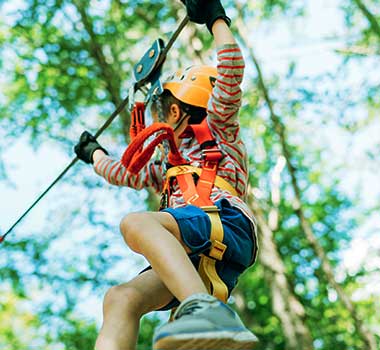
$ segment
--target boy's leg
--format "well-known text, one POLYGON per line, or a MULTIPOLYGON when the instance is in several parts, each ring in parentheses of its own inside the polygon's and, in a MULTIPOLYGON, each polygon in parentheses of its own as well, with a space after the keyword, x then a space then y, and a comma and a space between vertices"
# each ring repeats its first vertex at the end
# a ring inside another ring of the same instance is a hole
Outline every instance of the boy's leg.
MULTIPOLYGON (((246 328, 235 312, 226 305, 215 298, 207 294, 207 290, 186 253, 191 251, 182 240, 180 229, 177 222, 171 214, 163 212, 159 213, 152 213, 136 213, 126 216, 121 223, 121 231, 127 244, 135 251, 145 256, 166 286, 181 303, 174 317, 174 321, 157 329, 154 338, 154 349, 168 349, 172 350, 177 348, 186 349, 213 349, 217 348, 230 349, 252 349, 257 342, 257 338, 246 328)), ((186 222, 181 221, 181 229, 186 230, 185 225, 190 225, 190 221, 186 222)))
POLYGON ((103 324, 97 339, 95 349, 98 350, 135 350, 138 335, 139 323, 141 316, 151 311, 156 310, 166 305, 172 300, 173 296, 161 281, 157 275, 153 270, 147 270, 133 279, 129 282, 111 288, 107 293, 104 300, 103 313, 103 324))
POLYGON ((144 213, 136 213, 128 214, 122 221, 120 225, 121 232, 127 244, 132 250, 145 256, 162 281, 177 299, 181 301, 190 296, 197 293, 208 293, 206 288, 197 271, 191 262, 187 254, 191 251, 183 242, 178 224, 171 214, 164 212, 148 212, 144 213))

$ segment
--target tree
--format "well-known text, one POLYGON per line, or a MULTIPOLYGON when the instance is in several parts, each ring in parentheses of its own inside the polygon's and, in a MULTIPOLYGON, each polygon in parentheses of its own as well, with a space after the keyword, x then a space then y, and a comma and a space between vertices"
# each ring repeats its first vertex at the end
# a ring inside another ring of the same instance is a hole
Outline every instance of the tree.
MULTIPOLYGON (((258 27, 275 28, 280 21, 290 23, 307 15, 306 3, 282 1, 225 2, 233 20, 233 28, 240 30, 240 41, 246 56, 245 101, 241 111, 242 132, 251 153, 250 184, 250 203, 257 217, 261 244, 259 264, 243 275, 234 296, 244 320, 259 337, 262 349, 324 349, 339 348, 356 349, 363 346, 366 330, 359 335, 361 323, 351 305, 371 327, 380 324, 379 317, 373 314, 374 298, 366 298, 343 305, 331 285, 341 272, 341 252, 350 240, 348 232, 354 232, 374 208, 363 208, 359 199, 348 196, 339 186, 342 171, 347 171, 347 163, 333 164, 326 154, 326 145, 318 144, 310 135, 322 136, 322 128, 348 131, 353 137, 375 124, 380 102, 375 80, 368 77, 366 68, 358 69, 362 82, 360 95, 346 81, 352 62, 363 62, 363 56, 353 55, 353 48, 360 46, 367 50, 366 63, 378 52, 376 30, 357 1, 344 1, 348 32, 355 33, 346 43, 348 50, 337 50, 341 56, 340 69, 325 71, 317 76, 299 74, 296 60, 287 60, 287 71, 266 74, 263 67, 274 66, 272 56, 259 60, 251 49, 253 36, 244 37, 242 30, 248 22, 260 37, 268 37, 258 27), (368 109, 368 118, 362 118, 354 108, 368 109), (331 266, 322 264, 326 256, 331 266)), ((47 143, 72 156, 72 147, 83 129, 95 130, 128 93, 132 67, 159 33, 171 32, 185 12, 181 3, 112 1, 100 3, 73 0, 45 2, 29 0, 10 16, 11 20, 0 24, 2 73, 5 77, 1 86, 0 143, 5 151, 16 140, 26 140, 37 150, 47 143)), ((27 221, 5 245, 6 259, 0 259, 2 279, 10 283, 18 298, 31 298, 35 305, 32 316, 37 328, 47 327, 45 342, 74 349, 91 346, 96 332, 95 323, 76 318, 79 301, 94 295, 101 296, 109 286, 124 281, 139 270, 144 262, 132 258, 116 234, 118 221, 125 211, 155 206, 152 195, 107 187, 83 165, 78 165, 61 181, 62 190, 57 189, 36 210, 45 223, 36 228, 27 221), (30 285, 47 295, 45 301, 38 300, 30 294, 30 285)), ((188 25, 168 57, 164 70, 173 71, 177 65, 187 66, 191 63, 211 63, 213 56, 211 39, 203 27, 188 25)), ((102 137, 115 154, 121 154, 128 139, 129 115, 124 111, 102 137)), ((364 268, 356 275, 340 277, 341 299, 361 289, 361 276, 370 276, 364 268)), ((139 348, 149 349, 152 330, 159 320, 149 317, 143 320, 139 348)), ((2 154, 1 183, 12 183, 12 178, 5 178, 11 167, 2 154)), ((376 147, 370 145, 368 157, 376 158, 376 147)), ((25 327, 34 331, 34 324, 26 322, 25 327)), ((371 6, 370 15, 377 17, 371 6)), ((10 344, 16 340, 8 338, 10 344)))

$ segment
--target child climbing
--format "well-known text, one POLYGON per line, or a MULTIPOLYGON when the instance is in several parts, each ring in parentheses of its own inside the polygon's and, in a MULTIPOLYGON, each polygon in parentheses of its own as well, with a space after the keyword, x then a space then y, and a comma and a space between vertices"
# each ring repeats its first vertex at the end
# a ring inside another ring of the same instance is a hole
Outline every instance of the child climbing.
POLYGON ((135 252, 143 255, 151 265, 129 282, 110 288, 104 299, 104 320, 96 344, 96 350, 131 350, 136 348, 140 317, 151 311, 176 309, 170 322, 156 329, 153 340, 153 349, 252 349, 258 340, 244 325, 236 313, 226 303, 227 299, 237 282, 239 275, 255 262, 257 251, 254 217, 244 201, 246 195, 248 176, 246 149, 239 135, 238 111, 241 104, 241 92, 240 85, 243 78, 244 62, 241 51, 229 28, 230 20, 219 0, 186 0, 186 7, 190 20, 200 24, 205 24, 213 36, 217 50, 218 68, 204 66, 188 68, 169 77, 163 84, 163 93, 152 97, 148 107, 155 120, 162 122, 155 125, 163 130, 170 129, 171 141, 170 153, 159 161, 153 157, 135 171, 131 171, 125 156, 119 161, 113 160, 90 133, 84 132, 75 148, 78 158, 88 163, 93 163, 95 171, 112 184, 140 189, 150 187, 163 194, 162 208, 157 212, 141 212, 127 214, 120 223, 120 230, 127 245, 135 252))

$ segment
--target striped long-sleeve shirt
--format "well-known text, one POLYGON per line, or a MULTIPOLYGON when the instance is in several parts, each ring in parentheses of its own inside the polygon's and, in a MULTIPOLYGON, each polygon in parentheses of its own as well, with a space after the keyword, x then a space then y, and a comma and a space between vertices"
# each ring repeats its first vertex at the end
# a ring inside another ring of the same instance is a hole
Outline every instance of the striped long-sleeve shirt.
MULTIPOLYGON (((239 135, 238 111, 241 105, 241 90, 240 85, 242 81, 245 64, 240 48, 235 44, 229 44, 220 47, 217 53, 218 64, 217 69, 217 78, 208 105, 207 118, 210 129, 224 156, 219 164, 217 174, 226 180, 236 189, 238 196, 234 196, 227 191, 214 187, 211 194, 211 200, 215 202, 220 199, 225 198, 235 207, 239 208, 254 223, 254 217, 245 202, 248 181, 247 156, 245 147, 239 135)), ((147 187, 152 187, 158 192, 162 192, 165 181, 165 161, 159 164, 152 159, 147 163, 137 175, 129 173, 120 161, 116 161, 106 155, 94 164, 96 172, 112 184, 140 189, 147 187)), ((180 146, 180 150, 185 159, 189 160, 191 165, 201 167, 201 149, 195 138, 184 138, 180 146)), ((186 205, 176 181, 174 181, 169 204, 173 208, 186 205)))

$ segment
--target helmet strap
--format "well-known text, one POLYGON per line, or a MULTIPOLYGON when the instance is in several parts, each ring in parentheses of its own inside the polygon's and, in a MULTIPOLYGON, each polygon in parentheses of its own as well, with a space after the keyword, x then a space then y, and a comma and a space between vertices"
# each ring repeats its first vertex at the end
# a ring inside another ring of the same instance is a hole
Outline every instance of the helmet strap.
POLYGON ((173 129, 174 129, 175 132, 182 124, 187 117, 191 117, 191 115, 186 112, 183 112, 183 115, 182 115, 177 123, 173 129))

